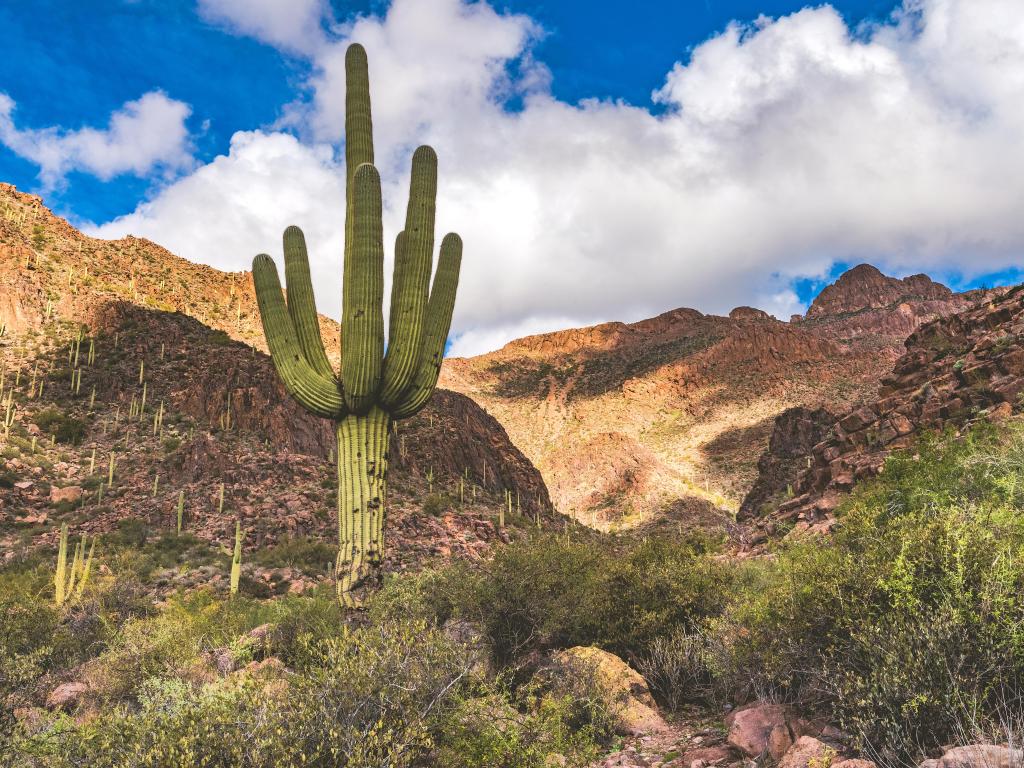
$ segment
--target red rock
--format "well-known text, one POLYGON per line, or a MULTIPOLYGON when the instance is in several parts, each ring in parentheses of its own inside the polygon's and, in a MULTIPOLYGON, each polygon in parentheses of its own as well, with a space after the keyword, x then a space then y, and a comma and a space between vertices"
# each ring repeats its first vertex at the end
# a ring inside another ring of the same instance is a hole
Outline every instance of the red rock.
POLYGON ((75 503, 82 497, 82 487, 73 485, 60 488, 56 487, 51 487, 50 494, 50 501, 54 504, 65 502, 75 503))
POLYGON ((766 754, 778 762, 793 743, 793 735, 790 729, 791 709, 785 705, 766 703, 756 703, 728 714, 726 724, 729 728, 727 740, 729 744, 749 757, 756 758, 766 754))
POLYGON ((829 768, 836 751, 819 740, 809 736, 805 735, 799 737, 795 743, 788 749, 779 763, 778 768, 829 768))
POLYGON ((71 710, 77 705, 83 696, 88 690, 88 685, 83 682, 67 682, 56 687, 49 695, 46 701, 47 707, 54 709, 60 709, 71 710))

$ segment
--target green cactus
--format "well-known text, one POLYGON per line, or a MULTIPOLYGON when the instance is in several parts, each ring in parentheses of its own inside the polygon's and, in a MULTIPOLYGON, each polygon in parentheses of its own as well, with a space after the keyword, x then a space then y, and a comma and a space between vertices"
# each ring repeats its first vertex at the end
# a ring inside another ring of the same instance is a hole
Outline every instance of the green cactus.
POLYGON ((72 598, 77 599, 81 597, 90 574, 96 539, 94 535, 86 557, 87 539, 84 535, 75 547, 69 564, 68 559, 68 527, 65 522, 61 527, 56 568, 54 577, 55 595, 55 604, 59 607, 72 598))
POLYGON ((381 184, 373 159, 372 130, 366 53, 359 44, 347 50, 346 141, 347 188, 342 315, 343 344, 340 376, 336 374, 323 348, 303 233, 294 225, 284 232, 287 306, 272 258, 262 253, 253 260, 253 276, 261 319, 275 368, 293 398, 309 412, 336 421, 337 444, 339 553, 335 564, 339 599, 348 606, 357 604, 352 591, 374 572, 382 557, 390 423, 416 414, 430 399, 438 378, 454 305, 463 245, 457 234, 447 234, 441 243, 439 261, 431 289, 436 189, 436 155, 430 147, 420 147, 413 155, 410 194, 404 231, 397 236, 389 324, 390 331, 386 351, 382 305, 384 288, 381 184))
POLYGON ((243 539, 239 520, 236 520, 236 525, 235 540, 230 573, 230 594, 232 597, 237 594, 239 586, 242 555, 242 541, 243 539))

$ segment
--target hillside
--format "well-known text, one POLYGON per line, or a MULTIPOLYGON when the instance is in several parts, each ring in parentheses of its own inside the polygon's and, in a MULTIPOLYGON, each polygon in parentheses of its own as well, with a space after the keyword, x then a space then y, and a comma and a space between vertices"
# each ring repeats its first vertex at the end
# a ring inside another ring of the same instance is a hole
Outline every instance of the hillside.
POLYGON ((845 273, 814 300, 806 316, 782 322, 756 309, 741 307, 722 318, 683 308, 635 324, 609 323, 515 340, 496 352, 472 358, 446 360, 442 385, 473 397, 502 423, 513 441, 542 472, 557 508, 597 527, 642 523, 645 515, 706 516, 707 505, 734 512, 755 481, 758 458, 769 440, 775 418, 791 407, 842 411, 873 399, 880 379, 900 355, 904 338, 922 323, 970 307, 977 296, 959 295, 921 275, 901 280, 885 276, 872 266, 862 265, 845 273))
POLYGON ((923 325, 906 340, 905 351, 888 375, 882 378, 876 397, 856 409, 820 416, 795 440, 784 437, 791 429, 781 420, 772 439, 773 448, 762 457, 762 472, 755 497, 743 503, 750 516, 770 514, 764 528, 789 527, 827 529, 835 522, 832 513, 844 495, 857 483, 879 473, 887 457, 895 450, 908 447, 921 431, 961 428, 979 420, 1003 419, 1023 409, 1024 381, 1024 285, 1010 290, 996 292, 964 311, 923 325), (775 466, 777 458, 791 459, 784 469, 775 466), (788 487, 788 499, 779 494, 788 487))
MULTIPOLYGON (((115 531, 128 524, 173 531, 182 497, 186 531, 202 541, 226 544, 233 538, 235 518, 241 519, 247 549, 280 546, 296 539, 325 542, 328 553, 336 538, 334 435, 332 424, 304 413, 286 394, 266 356, 249 274, 227 274, 182 260, 148 241, 132 238, 109 242, 86 238, 31 196, 0 186, 0 344, 0 412, 10 424, 0 430, 3 464, 0 474, 0 549, 8 559, 28 545, 54 542, 63 521, 77 534, 115 531)), ((515 528, 553 520, 546 488, 538 473, 508 439, 502 427, 465 396, 439 391, 427 409, 411 420, 400 422, 393 433, 388 568, 402 568, 440 556, 479 556, 491 542, 514 534, 515 528), (513 497, 508 530, 498 531, 498 511, 506 505, 506 489, 513 497)), ((337 355, 337 326, 323 318, 324 335, 337 355)), ((325 578, 328 555, 316 570, 325 578)))

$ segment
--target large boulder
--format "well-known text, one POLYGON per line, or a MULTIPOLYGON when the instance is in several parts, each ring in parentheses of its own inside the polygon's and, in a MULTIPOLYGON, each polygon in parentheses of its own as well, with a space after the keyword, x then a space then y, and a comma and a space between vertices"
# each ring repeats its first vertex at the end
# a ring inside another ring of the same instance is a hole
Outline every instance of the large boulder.
POLYGON ((753 759, 767 754, 775 761, 779 761, 794 743, 799 734, 793 728, 798 723, 790 707, 779 704, 759 702, 730 713, 726 718, 728 729, 727 743, 753 759))
POLYGON ((927 760, 921 764, 921 768, 1016 768, 1021 765, 1024 758, 1024 753, 1018 749, 1011 749, 1005 746, 988 744, 974 744, 950 748, 939 759, 927 760))
POLYGON ((836 751, 821 741, 810 736, 800 736, 794 744, 787 751, 779 763, 779 768, 830 768, 836 755, 836 751))
POLYGON ((669 728, 657 710, 656 704, 644 678, 620 658, 599 648, 578 646, 558 653, 554 656, 552 669, 557 687, 558 681, 577 681, 588 678, 597 684, 601 690, 608 698, 609 707, 616 719, 617 730, 624 735, 637 735, 663 732, 669 728))

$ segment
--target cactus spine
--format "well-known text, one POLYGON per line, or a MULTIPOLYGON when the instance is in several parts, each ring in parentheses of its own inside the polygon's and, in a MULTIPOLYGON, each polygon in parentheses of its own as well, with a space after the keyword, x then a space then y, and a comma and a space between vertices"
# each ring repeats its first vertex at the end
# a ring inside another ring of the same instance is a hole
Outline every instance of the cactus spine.
POLYGON ((335 564, 339 599, 348 606, 357 604, 352 591, 370 575, 382 559, 389 430, 392 421, 414 415, 425 406, 436 386, 451 321, 463 245, 457 234, 444 237, 432 289, 430 283, 433 261, 436 188, 436 155, 430 147, 420 147, 414 154, 405 229, 397 236, 389 324, 389 341, 385 352, 382 208, 380 178, 374 165, 367 56, 360 45, 351 45, 346 53, 346 158, 347 172, 342 324, 343 338, 340 377, 335 372, 323 348, 303 233, 295 226, 284 232, 285 276, 288 290, 286 306, 274 262, 264 253, 253 259, 253 274, 260 315, 273 362, 288 391, 305 410, 336 422, 337 444, 339 553, 335 564))

